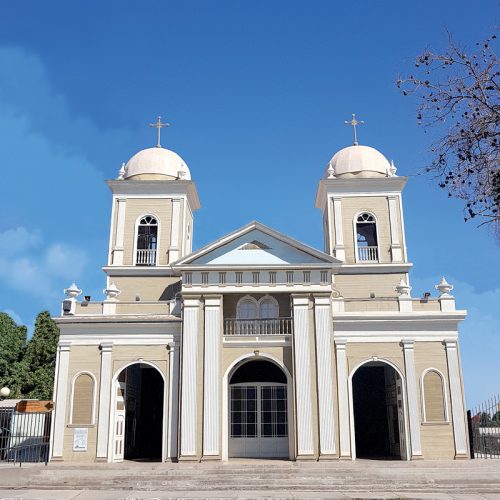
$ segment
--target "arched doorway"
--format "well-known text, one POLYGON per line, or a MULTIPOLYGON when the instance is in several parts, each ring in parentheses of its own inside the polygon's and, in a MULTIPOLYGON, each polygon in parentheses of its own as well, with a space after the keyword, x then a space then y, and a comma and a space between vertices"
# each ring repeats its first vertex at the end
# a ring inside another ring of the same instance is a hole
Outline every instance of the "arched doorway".
POLYGON ((115 417, 114 428, 113 461, 131 460, 162 461, 164 393, 164 380, 158 369, 147 363, 134 363, 123 369, 115 379, 115 417))
POLYGON ((265 359, 253 359, 237 366, 229 377, 228 406, 228 429, 229 433, 228 452, 228 457, 265 458, 289 458, 289 427, 287 377, 281 368, 273 362, 265 359))
POLYGON ((355 447, 356 457, 378 459, 406 459, 406 438, 404 392, 403 381, 397 370, 386 362, 378 361, 372 361, 359 367, 352 376, 352 397, 353 407, 355 447))

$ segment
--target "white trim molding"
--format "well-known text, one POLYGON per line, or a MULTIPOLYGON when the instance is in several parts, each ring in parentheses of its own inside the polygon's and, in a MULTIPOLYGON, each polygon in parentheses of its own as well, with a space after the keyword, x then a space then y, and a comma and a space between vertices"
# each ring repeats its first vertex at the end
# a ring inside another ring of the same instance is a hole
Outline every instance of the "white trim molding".
POLYGON ((410 444, 411 451, 410 456, 412 460, 424 458, 422 456, 420 430, 420 423, 418 407, 417 379, 415 370, 414 349, 414 340, 403 340, 401 343, 403 348, 406 376, 406 383, 407 403, 409 420, 410 434, 410 444))
POLYGON ((110 403, 112 388, 111 382, 112 374, 112 358, 113 342, 108 341, 100 343, 101 355, 101 359, 99 397, 98 425, 97 438, 97 448, 96 459, 111 459, 108 455, 108 438, 110 422, 110 403))
POLYGON ((448 367, 449 383, 450 394, 455 447, 456 454, 454 458, 464 458, 468 457, 468 452, 467 437, 465 423, 466 422, 464 405, 463 392, 458 354, 458 345, 457 340, 445 340, 444 342, 446 351, 448 367))
POLYGON ((340 433, 340 459, 347 459, 351 458, 350 418, 349 387, 348 364, 347 366, 346 345, 347 343, 345 339, 335 339, 337 373, 338 395, 339 435, 340 433))
POLYGON ((57 362, 58 366, 57 389, 55 397, 55 409, 52 446, 52 458, 57 459, 62 459, 64 441, 66 417, 68 382, 69 362, 71 347, 71 341, 59 341, 57 349, 57 362))

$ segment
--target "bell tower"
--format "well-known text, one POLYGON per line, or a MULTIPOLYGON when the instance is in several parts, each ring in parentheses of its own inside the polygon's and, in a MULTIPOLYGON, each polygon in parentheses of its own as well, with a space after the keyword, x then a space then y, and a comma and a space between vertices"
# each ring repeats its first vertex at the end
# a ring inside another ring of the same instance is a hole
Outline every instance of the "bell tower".
MULTIPOLYGON (((158 129, 158 146, 139 151, 127 163, 122 165, 117 179, 106 181, 112 193, 112 209, 110 235, 107 266, 103 267, 108 276, 108 287, 111 280, 118 285, 118 280, 129 285, 131 277, 160 276, 170 275, 170 265, 192 251, 193 226, 193 213, 201 207, 195 184, 191 179, 190 170, 182 158, 176 153, 161 146, 160 141, 161 128, 166 126, 159 117, 157 123, 151 125, 158 129)), ((145 286, 135 280, 130 297, 144 297, 158 300, 156 291, 150 298, 145 286)))

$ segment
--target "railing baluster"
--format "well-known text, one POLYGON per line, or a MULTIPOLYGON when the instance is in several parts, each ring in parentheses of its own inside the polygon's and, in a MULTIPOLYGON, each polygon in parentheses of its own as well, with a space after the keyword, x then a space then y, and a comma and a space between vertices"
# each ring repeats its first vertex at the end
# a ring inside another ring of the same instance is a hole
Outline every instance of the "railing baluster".
POLYGON ((236 335, 249 336, 272 335, 288 335, 292 334, 292 318, 273 318, 257 319, 253 320, 245 319, 226 318, 224 321, 224 335, 229 336, 236 335))

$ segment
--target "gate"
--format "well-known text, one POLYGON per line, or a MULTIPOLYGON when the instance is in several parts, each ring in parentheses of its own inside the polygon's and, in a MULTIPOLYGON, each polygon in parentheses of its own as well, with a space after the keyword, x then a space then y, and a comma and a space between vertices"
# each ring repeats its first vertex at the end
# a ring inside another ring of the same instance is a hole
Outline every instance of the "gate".
POLYGON ((22 464, 22 462, 43 462, 48 463, 49 457, 50 429, 51 425, 52 411, 42 412, 18 412, 11 408, 0 408, 0 461, 10 462, 22 464))
POLYGON ((500 459, 500 395, 487 401, 475 409, 467 411, 471 453, 471 457, 476 458, 492 458, 500 459))

